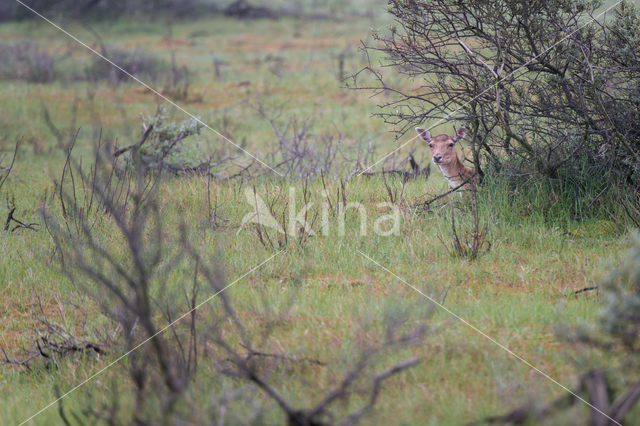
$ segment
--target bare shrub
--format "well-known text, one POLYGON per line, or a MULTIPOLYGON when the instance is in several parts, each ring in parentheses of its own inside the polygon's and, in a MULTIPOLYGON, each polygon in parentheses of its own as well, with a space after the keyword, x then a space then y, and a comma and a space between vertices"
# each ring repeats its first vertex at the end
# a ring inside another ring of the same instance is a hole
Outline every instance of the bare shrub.
POLYGON ((420 165, 414 158, 415 148, 403 159, 401 158, 399 153, 397 152, 390 155, 382 162, 382 171, 361 171, 361 169, 370 170, 365 166, 363 166, 359 159, 356 163, 356 166, 350 177, 358 173, 363 176, 390 175, 397 175, 402 177, 405 184, 408 179, 416 179, 422 176, 428 179, 430 175, 430 166, 422 167, 420 165))
MULTIPOLYGON (((225 359, 218 364, 222 374, 243 380, 258 388, 282 410, 289 425, 294 426, 350 425, 357 424, 363 416, 370 414, 379 399, 384 380, 406 369, 413 367, 419 362, 419 358, 412 357, 377 373, 373 371, 381 360, 408 347, 423 341, 427 331, 425 322, 432 312, 432 307, 402 306, 389 306, 385 313, 381 332, 376 329, 372 316, 365 315, 365 319, 360 325, 359 334, 363 336, 377 335, 372 339, 358 339, 358 343, 349 354, 349 367, 345 369, 342 379, 325 391, 325 395, 316 404, 306 408, 300 408, 295 402, 278 391, 275 385, 282 380, 266 361, 286 360, 296 362, 308 362, 320 365, 329 365, 329 363, 311 359, 299 359, 281 355, 275 355, 257 351, 244 325, 233 316, 234 333, 224 333, 221 327, 211 328, 212 338, 224 351, 225 359), (365 404, 353 410, 344 410, 348 405, 348 401, 358 395, 365 395, 365 404), (236 335, 235 342, 224 335, 236 335)), ((274 318, 272 313, 268 318, 267 326, 261 333, 263 342, 283 321, 289 309, 284 309, 274 318)), ((217 288, 215 275, 203 270, 204 274, 210 283, 217 288)), ((273 309, 266 305, 264 310, 268 312, 273 309)), ((284 306, 291 306, 292 302, 288 302, 284 306)), ((317 386, 310 382, 308 386, 317 386)))
MULTIPOLYGON (((116 355, 108 374, 112 377, 114 393, 107 398, 102 391, 85 390, 87 401, 80 413, 72 413, 76 419, 82 417, 99 421, 147 424, 162 422, 212 424, 259 421, 270 406, 280 411, 291 425, 305 426, 312 425, 356 424, 362 417, 370 414, 382 395, 385 380, 417 364, 420 359, 410 356, 401 358, 407 348, 423 341, 432 309, 420 302, 397 304, 391 299, 381 319, 365 311, 352 341, 341 378, 327 386, 318 401, 307 407, 278 389, 285 381, 298 380, 317 391, 318 384, 309 379, 309 368, 292 369, 296 364, 324 368, 337 360, 321 360, 283 351, 278 340, 272 341, 275 331, 286 325, 297 296, 297 279, 288 298, 271 303, 266 299, 248 306, 256 320, 249 326, 242 321, 229 292, 224 291, 230 286, 220 254, 203 255, 191 238, 191 231, 183 224, 177 232, 158 196, 162 167, 152 174, 137 157, 139 149, 129 149, 138 166, 114 174, 110 146, 97 149, 92 173, 85 173, 71 158, 66 165, 74 170, 63 172, 63 178, 72 185, 59 184, 59 207, 68 217, 77 216, 79 220, 71 222, 51 209, 52 199, 44 204, 42 214, 66 274, 100 311, 110 319, 109 354, 116 355), (92 211, 91 217, 104 217, 101 231, 87 218, 86 211, 92 211), (130 187, 125 198, 114 196, 114 188, 130 187), (89 188, 84 199, 77 196, 74 188, 89 188), (196 380, 196 372, 205 375, 208 380, 196 380), (202 392, 215 398, 199 398, 202 392), (91 199, 96 207, 86 208, 91 199), (127 365, 115 364, 123 358, 127 365), (248 411, 246 401, 253 405, 248 411)), ((98 354, 92 342, 68 338, 62 341, 47 339, 49 353, 60 355, 78 349, 98 354)), ((66 420, 65 407, 59 405, 59 414, 66 420)), ((55 328, 51 332, 60 337, 65 331, 55 328)))
POLYGON ((27 338, 30 342, 29 346, 20 349, 9 355, 5 348, 1 348, 4 358, 0 361, 0 365, 14 365, 33 372, 41 368, 52 370, 59 368, 59 362, 74 355, 76 360, 83 356, 93 356, 99 359, 108 353, 114 340, 113 330, 106 327, 98 327, 90 325, 100 315, 88 311, 83 299, 80 295, 74 294, 70 300, 64 302, 60 301, 60 306, 66 306, 68 311, 73 312, 74 318, 70 321, 65 319, 61 311, 54 314, 45 311, 39 294, 35 291, 31 308, 33 312, 32 319, 35 323, 34 336, 27 338))
POLYGON ((8 165, 3 165, 8 155, 4 152, 0 154, 0 191, 8 178, 11 172, 16 159, 19 146, 19 142, 17 142, 15 147, 11 161, 8 165))
POLYGON ((320 175, 321 171, 331 174, 338 174, 341 166, 338 156, 341 152, 341 143, 345 136, 341 134, 336 135, 328 132, 316 133, 312 131, 313 120, 309 117, 301 120, 296 117, 284 118, 283 114, 284 104, 269 108, 259 102, 255 108, 259 114, 269 122, 276 138, 276 144, 271 147, 268 157, 274 169, 278 170, 286 176, 301 178, 320 175))
POLYGON ((451 247, 440 238, 440 240, 447 250, 455 256, 465 258, 472 261, 476 260, 478 256, 490 252, 492 244, 487 238, 488 237, 489 225, 487 219, 482 224, 481 215, 478 203, 478 196, 477 189, 473 188, 466 191, 463 195, 465 204, 468 209, 471 216, 471 222, 470 226, 460 227, 456 228, 455 211, 451 210, 451 247))
POLYGON ((160 60, 138 49, 131 51, 115 48, 109 48, 108 50, 103 47, 101 54, 113 62, 126 71, 126 73, 99 57, 94 57, 90 65, 85 68, 86 78, 93 81, 99 81, 106 80, 113 84, 117 84, 131 80, 130 74, 141 79, 150 79, 155 82, 159 75, 159 70, 166 67, 160 60))
MULTIPOLYGON (((302 247, 314 234, 314 227, 318 221, 319 211, 308 208, 314 203, 310 203, 312 194, 309 188, 309 182, 307 178, 302 189, 302 198, 300 202, 304 207, 303 213, 293 225, 287 222, 286 218, 290 211, 290 204, 296 200, 290 200, 282 206, 282 210, 278 210, 278 205, 288 197, 283 191, 278 191, 274 194, 267 189, 265 196, 265 205, 258 204, 256 188, 253 186, 253 196, 255 197, 256 215, 265 214, 274 219, 271 223, 263 224, 262 222, 250 223, 256 231, 256 235, 260 243, 267 249, 280 251, 289 249, 294 242, 298 247, 302 247)), ((337 213, 332 207, 332 213, 337 213)))
MULTIPOLYGON (((180 306, 169 301, 156 299, 152 294, 169 294, 166 280, 184 256, 184 252, 169 244, 173 239, 164 226, 160 215, 157 194, 157 178, 149 177, 144 165, 116 174, 104 167, 113 164, 113 159, 105 163, 110 155, 97 150, 94 170, 88 176, 75 164, 68 160, 65 167, 74 168, 83 188, 90 188, 84 199, 79 200, 75 193, 75 183, 69 193, 60 182, 60 201, 63 214, 61 222, 44 204, 43 216, 63 262, 64 270, 70 278, 120 329, 117 338, 126 354, 143 345, 140 350, 128 357, 131 382, 135 389, 135 405, 132 416, 135 421, 140 422, 172 415, 176 408, 175 402, 182 397, 197 364, 195 349, 195 316, 191 316, 186 337, 177 332, 159 335, 165 320, 170 325, 178 315, 180 306), (102 234, 94 230, 95 221, 86 219, 103 215, 114 223, 123 246, 124 256, 119 255, 109 248, 102 234), (127 188, 125 197, 116 196, 118 188, 127 188), (96 207, 95 214, 86 206, 94 203, 96 207), (69 226, 69 217, 74 218, 75 229, 69 226), (158 286, 166 291, 155 292, 158 286)), ((193 308, 199 287, 194 283, 183 288, 189 293, 183 309, 193 308)), ((88 407, 87 415, 101 419, 115 407, 88 407)))
POLYGON ((64 56, 56 56, 44 50, 34 42, 28 41, 17 43, 12 45, 6 44, 0 44, 0 80, 19 80, 34 83, 51 83, 58 77, 58 73, 56 69, 56 63, 64 59, 64 56))
POLYGON ((467 426, 477 426, 489 424, 527 424, 531 422, 540 424, 544 422, 561 420, 570 419, 572 423, 578 423, 590 426, 605 426, 617 424, 626 424, 625 421, 640 397, 640 383, 634 383, 624 392, 619 392, 614 399, 610 399, 611 379, 601 370, 597 369, 581 376, 578 380, 578 384, 571 393, 567 393, 549 403, 537 404, 528 403, 504 415, 487 417, 468 424, 467 426), (584 402, 591 404, 590 416, 576 416, 577 409, 589 407, 584 402))
MULTIPOLYGON (((13 232, 19 229, 28 229, 36 231, 39 224, 35 223, 24 223, 16 218, 14 215, 17 209, 12 198, 11 203, 7 196, 7 205, 9 212, 5 222, 4 229, 5 232, 10 230, 13 232), (11 227, 12 223, 16 223, 12 229, 11 227)), ((16 142, 16 143, 12 158, 8 166, 3 167, 3 163, 7 157, 7 153, 0 153, 0 191, 10 175, 14 165, 20 145, 20 141, 16 142)))
MULTIPOLYGON (((134 177, 133 168, 129 163, 119 169, 116 159, 107 154, 111 149, 111 145, 103 141, 101 134, 95 147, 95 160, 87 172, 84 168, 82 162, 76 163, 73 157, 73 151, 78 135, 77 133, 68 149, 66 158, 59 181, 55 181, 55 193, 50 196, 49 201, 45 198, 43 207, 47 207, 47 202, 58 200, 60 205, 62 225, 67 235, 77 239, 91 233, 96 225, 103 220, 108 210, 105 206, 117 206, 121 209, 120 214, 136 214, 138 209, 150 198, 158 183, 159 176, 154 176, 142 190, 141 198, 132 206, 134 177)), ((64 252, 60 252, 62 259, 64 264, 64 252)), ((53 232, 47 225, 47 231, 53 232)))
MULTIPOLYGON (((268 106, 259 100, 254 106, 259 115, 269 122, 275 138, 275 143, 270 143, 266 159, 273 168, 285 176, 299 179, 316 178, 323 174, 328 177, 334 178, 348 173, 347 181, 357 174, 367 169, 367 165, 373 157, 373 148, 370 142, 366 148, 357 143, 345 144, 346 137, 335 125, 328 129, 317 130, 315 120, 312 115, 302 118, 285 115, 284 111, 288 101, 274 106, 268 106)), ((398 153, 388 156, 383 163, 383 172, 365 171, 363 176, 374 176, 378 174, 390 174, 399 175, 408 179, 414 179, 424 176, 428 178, 430 171, 429 167, 422 168, 413 156, 415 149, 402 159, 398 153)))

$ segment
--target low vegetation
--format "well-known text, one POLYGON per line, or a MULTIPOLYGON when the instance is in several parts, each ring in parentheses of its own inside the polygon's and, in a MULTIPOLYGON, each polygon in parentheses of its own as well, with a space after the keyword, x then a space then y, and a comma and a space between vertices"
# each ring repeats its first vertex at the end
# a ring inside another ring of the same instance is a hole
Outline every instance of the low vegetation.
MULTIPOLYGON (((5 223, 0 239, 0 417, 9 424, 262 424, 318 425, 385 424, 607 424, 600 411, 624 424, 639 424, 637 299, 639 202, 636 187, 621 179, 601 180, 586 163, 561 176, 512 176, 517 154, 503 168, 485 161, 483 185, 461 197, 430 162, 429 148, 414 141, 382 159, 409 139, 394 140, 385 122, 369 117, 380 101, 365 91, 346 90, 343 79, 383 57, 356 51, 372 23, 384 29, 386 18, 360 10, 341 21, 287 17, 246 22, 216 17, 169 23, 151 18, 65 25, 65 29, 101 50, 158 93, 109 68, 53 28, 31 22, 0 24, 11 67, 0 80, 0 216, 5 223), (39 81, 19 73, 15 46, 27 46, 25 64, 43 54, 55 59, 51 80, 39 81), (505 347, 539 370, 515 358, 505 347)), ((395 71, 384 74, 405 92, 414 86, 395 71)), ((463 141, 459 156, 473 169, 473 147, 463 141)), ((445 122, 431 133, 451 133, 453 125, 445 122)))

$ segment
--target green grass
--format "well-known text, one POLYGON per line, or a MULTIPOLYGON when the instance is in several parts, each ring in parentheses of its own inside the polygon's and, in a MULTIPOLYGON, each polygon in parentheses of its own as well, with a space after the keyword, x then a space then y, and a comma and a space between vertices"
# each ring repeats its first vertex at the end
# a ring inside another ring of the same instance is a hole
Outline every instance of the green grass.
MULTIPOLYGON (((387 198, 382 178, 354 177, 345 187, 348 202, 361 202, 367 211, 366 235, 360 235, 361 223, 353 208, 347 214, 344 236, 338 235, 337 219, 330 217, 328 235, 320 232, 301 246, 291 242, 284 251, 227 290, 252 333, 259 333, 265 318, 264 301, 281 311, 296 282, 301 285, 285 326, 278 328, 265 344, 267 352, 283 351, 328 362, 328 366, 282 368, 270 376, 276 388, 299 407, 309 407, 343 376, 364 339, 379 339, 386 311, 411 307, 411 315, 419 315, 432 304, 401 280, 430 293, 449 309, 568 388, 588 366, 613 364, 617 360, 560 338, 556 331, 561 325, 595 324, 600 303, 594 291, 575 296, 571 293, 594 284, 622 259, 628 245, 624 224, 602 225, 602 220, 562 216, 562 202, 545 213, 546 199, 538 205, 536 195, 518 196, 494 184, 480 194, 482 216, 489 224, 491 251, 472 262, 451 255, 442 243, 450 241, 450 215, 454 213, 463 230, 470 226, 470 213, 454 195, 428 213, 409 208, 421 195, 445 193, 448 185, 435 168, 430 178, 406 182, 399 234, 383 237, 373 232, 374 221, 384 214, 375 207, 387 198), (374 259, 402 280, 378 267, 359 252, 374 259)), ((369 20, 296 22, 292 20, 245 22, 208 19, 172 25, 177 61, 196 70, 188 100, 177 102, 215 129, 225 128, 234 141, 246 141, 249 152, 260 154, 276 140, 268 124, 251 106, 258 100, 273 106, 286 101, 284 116, 314 117, 313 131, 337 130, 345 135, 344 146, 363 148, 371 142, 378 156, 397 146, 381 122, 369 117, 376 108, 368 93, 343 90, 336 78, 337 54, 350 48, 347 71, 356 71, 365 63, 356 49, 360 40, 368 37, 369 20), (282 56, 285 65, 282 78, 269 71, 268 54, 282 56), (220 81, 213 77, 211 55, 227 61, 220 81), (201 30, 208 35, 191 39, 187 36, 201 30)), ((378 359, 376 372, 413 355, 423 359, 418 366, 388 380, 375 412, 363 424, 461 424, 486 416, 501 414, 528 402, 547 402, 561 394, 563 390, 438 307, 429 320, 429 335, 424 343, 378 359)), ((0 82, 0 125, 3 150, 9 150, 17 138, 24 137, 15 168, 0 196, 15 203, 19 220, 42 223, 38 210, 44 197, 56 192, 52 181, 60 177, 64 157, 42 118, 42 103, 46 104, 56 125, 70 135, 73 99, 79 103, 76 127, 82 127, 75 154, 87 163, 98 130, 122 147, 135 141, 139 134, 137 114, 154 114, 157 100, 134 82, 113 86, 70 81, 37 86, 21 82, 0 82), (125 121, 115 99, 121 99, 125 121)), ((288 187, 295 187, 299 198, 304 183, 271 177, 247 184, 211 182, 211 197, 226 225, 213 230, 207 221, 207 179, 198 177, 174 178, 163 183, 159 197, 170 234, 168 245, 179 244, 179 224, 188 224, 194 245, 208 257, 221 251, 229 283, 236 280, 277 252, 261 244, 252 226, 237 231, 243 217, 252 210, 244 196, 244 186, 255 185, 258 195, 283 193, 275 211, 287 211, 288 187)), ((0 234, 0 345, 12 355, 34 335, 34 294, 39 293, 46 313, 69 325, 78 320, 77 313, 65 302, 77 296, 75 286, 60 269, 51 237, 42 226, 38 233, 25 230, 0 234)), ((66 392, 112 361, 120 352, 100 358, 71 357, 60 362, 59 370, 30 373, 13 366, 0 369, 0 416, 5 424, 18 424, 55 399, 54 384, 66 392)), ((113 22, 94 25, 108 45, 141 49, 168 62, 167 27, 162 22, 113 22)), ((0 36, 8 42, 33 39, 55 52, 69 49, 73 53, 62 66, 77 71, 94 58, 56 30, 38 21, 0 26, 0 36)), ((130 398, 132 384, 122 377, 127 368, 124 360, 64 399, 65 409, 80 412, 90 396, 108 401, 114 389, 130 398)), ((194 405, 209 403, 211 396, 238 385, 234 380, 220 380, 205 361, 186 399, 194 405)), ((114 224, 103 217, 96 227, 96 235, 113 256, 127 263, 127 252, 114 224)), ((167 278, 168 288, 154 288, 156 298, 180 296, 193 277, 193 269, 185 262, 167 278)), ((200 141, 206 152, 237 152, 206 129, 200 141)), ((266 407, 265 423, 282 424, 281 413, 259 392, 254 398, 266 407)), ((36 417, 30 424, 62 424, 55 405, 36 417)), ((309 182, 314 209, 323 204, 321 181, 309 182)), ((73 23, 65 27, 84 41, 96 42, 84 28, 73 23)), ((335 200, 340 183, 336 176, 327 181, 331 201, 335 200)), ((105 323, 94 304, 89 303, 92 325, 105 323)), ((359 394, 337 412, 360 405, 366 398, 359 394)), ((215 312, 216 300, 202 308, 203 319, 215 312)), ((56 218, 61 216, 57 198, 48 202, 56 218)), ((206 413, 193 413, 193 422, 205 422, 206 413)), ((401 179, 389 179, 389 185, 400 189, 401 179)), ((586 419, 589 410, 581 406, 576 413, 586 419)), ((427 158, 426 147, 421 146, 416 157, 427 158)), ((537 188, 541 197, 548 196, 548 189, 537 188)), ((273 229, 267 231, 274 242, 278 237, 273 229)), ((132 407, 123 399, 124 414, 132 407)))

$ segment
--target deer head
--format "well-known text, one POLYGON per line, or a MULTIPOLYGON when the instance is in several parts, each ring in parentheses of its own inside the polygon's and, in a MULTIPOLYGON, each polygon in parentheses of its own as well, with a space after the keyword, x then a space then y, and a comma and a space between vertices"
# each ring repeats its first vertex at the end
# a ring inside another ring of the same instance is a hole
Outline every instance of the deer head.
POLYGON ((457 155, 454 147, 456 143, 463 139, 466 134, 466 130, 462 127, 456 130, 453 137, 445 134, 441 134, 434 137, 430 135, 429 131, 417 126, 416 131, 418 135, 424 142, 428 143, 432 153, 432 159, 435 164, 441 166, 447 166, 455 163, 457 159, 457 155))

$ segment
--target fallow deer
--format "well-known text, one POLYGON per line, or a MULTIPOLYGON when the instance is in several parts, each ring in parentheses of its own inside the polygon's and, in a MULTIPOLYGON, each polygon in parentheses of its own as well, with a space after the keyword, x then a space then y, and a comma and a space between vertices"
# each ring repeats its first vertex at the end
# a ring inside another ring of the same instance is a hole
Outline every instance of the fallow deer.
POLYGON ((438 166, 452 188, 455 188, 467 182, 472 190, 478 182, 478 177, 474 171, 465 167, 456 152, 455 147, 456 143, 463 139, 466 134, 466 130, 462 128, 457 129, 453 137, 445 134, 441 134, 434 137, 430 135, 429 131, 417 126, 416 131, 418 135, 424 142, 428 143, 431 149, 433 162, 438 166))

